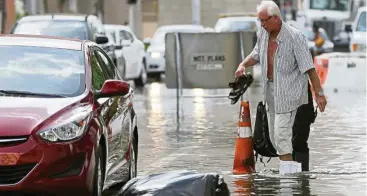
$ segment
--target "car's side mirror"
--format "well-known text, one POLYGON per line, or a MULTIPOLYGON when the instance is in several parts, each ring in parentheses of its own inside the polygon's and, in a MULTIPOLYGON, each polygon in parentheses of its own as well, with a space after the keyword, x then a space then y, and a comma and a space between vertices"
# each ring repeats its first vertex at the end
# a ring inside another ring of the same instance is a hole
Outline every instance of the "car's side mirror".
POLYGON ((123 46, 121 45, 117 45, 116 44, 115 49, 119 50, 123 48, 123 46))
POLYGON ((151 45, 151 39, 152 38, 148 37, 143 40, 145 50, 146 52, 147 48, 151 45))
POLYGON ((352 32, 352 25, 350 24, 347 25, 346 24, 344 28, 345 32, 352 32))
POLYGON ((130 40, 121 40, 121 46, 124 47, 130 46, 132 43, 132 41, 130 40))
POLYGON ((109 42, 107 41, 109 41, 107 36, 101 35, 96 35, 95 40, 96 38, 95 42, 98 44, 105 44, 109 42))
POLYGON ((130 89, 130 85, 127 82, 119 80, 106 80, 103 85, 101 89, 102 90, 97 91, 94 93, 95 99, 103 98, 105 97, 122 96, 127 95, 130 89))
POLYGON ((144 39, 143 42, 145 44, 150 45, 151 41, 151 39, 152 38, 148 37, 144 39))

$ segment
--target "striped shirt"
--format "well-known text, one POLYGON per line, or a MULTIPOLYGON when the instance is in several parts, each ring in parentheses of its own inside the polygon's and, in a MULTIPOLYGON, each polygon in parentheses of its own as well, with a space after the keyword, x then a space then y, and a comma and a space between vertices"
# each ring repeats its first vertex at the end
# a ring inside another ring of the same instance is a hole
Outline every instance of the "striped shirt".
MULTIPOLYGON (((308 103, 308 81, 309 77, 307 71, 314 67, 313 61, 307 44, 307 40, 303 33, 287 24, 282 21, 282 26, 276 41, 279 46, 274 55, 273 70, 275 113, 284 113, 292 111, 298 108, 300 105, 308 103)), ((251 57, 259 62, 261 66, 263 89, 264 96, 266 95, 267 83, 267 70, 268 68, 267 55, 269 35, 265 29, 261 28, 258 32, 257 38, 257 42, 251 54, 251 57)))

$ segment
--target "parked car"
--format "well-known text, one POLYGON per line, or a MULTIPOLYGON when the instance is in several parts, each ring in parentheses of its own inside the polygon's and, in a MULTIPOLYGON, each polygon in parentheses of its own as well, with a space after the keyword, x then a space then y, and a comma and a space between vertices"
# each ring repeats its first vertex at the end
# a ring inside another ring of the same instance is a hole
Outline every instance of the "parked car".
POLYGON ((237 32, 241 31, 252 32, 257 32, 257 30, 261 28, 261 25, 258 20, 256 14, 247 13, 243 13, 241 14, 228 14, 220 15, 220 16, 216 23, 214 28, 216 32, 237 32))
POLYGON ((149 76, 159 79, 162 73, 165 73, 165 37, 167 33, 181 32, 192 33, 196 33, 203 32, 205 31, 205 27, 198 25, 182 24, 184 25, 167 25, 158 27, 151 40, 151 42, 147 50, 148 54, 148 61, 147 72, 149 76))
POLYGON ((38 195, 86 195, 100 196, 103 189, 109 187, 117 182, 126 182, 137 175, 138 137, 137 117, 133 107, 132 96, 134 92, 127 82, 123 81, 111 60, 103 50, 95 42, 42 36, 4 35, 0 37, 0 52, 4 54, 0 60, 0 195, 12 195, 16 193, 30 193, 38 195))
POLYGON ((125 66, 124 71, 122 75, 124 79, 129 80, 133 79, 136 86, 140 86, 141 87, 145 85, 147 80, 147 74, 146 69, 147 61, 144 43, 136 37, 136 36, 130 28, 126 26, 120 25, 105 24, 104 27, 108 33, 114 37, 116 49, 117 65, 119 67, 125 66), (125 58, 120 58, 122 56, 125 58))
POLYGON ((95 42, 101 46, 103 50, 105 50, 109 57, 116 63, 116 59, 115 54, 113 48, 109 47, 108 42, 108 38, 106 37, 106 33, 102 23, 95 15, 76 15, 50 14, 45 15, 32 15, 23 17, 15 23, 10 31, 10 34, 21 34, 42 35, 57 36, 69 38, 74 38, 84 40, 90 40, 95 42))

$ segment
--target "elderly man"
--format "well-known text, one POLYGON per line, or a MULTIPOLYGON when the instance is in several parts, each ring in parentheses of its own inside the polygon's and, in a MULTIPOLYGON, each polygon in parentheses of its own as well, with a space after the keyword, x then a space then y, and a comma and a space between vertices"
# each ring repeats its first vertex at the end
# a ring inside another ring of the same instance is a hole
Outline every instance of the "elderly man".
POLYGON ((292 152, 292 129, 297 111, 299 107, 308 103, 308 80, 309 78, 315 91, 315 100, 321 112, 324 111, 327 102, 322 90, 318 76, 315 70, 310 52, 307 45, 307 39, 301 32, 282 21, 279 7, 272 1, 262 1, 257 9, 258 17, 262 27, 259 31, 257 42, 252 52, 238 67, 235 74, 238 77, 243 74, 245 68, 252 66, 260 62, 262 71, 265 102, 267 105, 270 139, 280 157, 279 171, 281 174, 288 173, 295 173, 301 171, 301 164, 293 161, 292 152))

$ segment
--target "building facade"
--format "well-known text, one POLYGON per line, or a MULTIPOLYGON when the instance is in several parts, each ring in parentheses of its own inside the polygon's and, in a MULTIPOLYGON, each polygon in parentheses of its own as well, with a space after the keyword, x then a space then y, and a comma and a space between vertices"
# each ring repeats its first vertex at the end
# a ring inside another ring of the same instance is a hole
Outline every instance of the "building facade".
POLYGON ((134 16, 133 24, 129 24, 134 30, 139 38, 151 37, 158 26, 174 24, 192 24, 194 19, 193 16, 193 1, 199 2, 199 13, 197 17, 201 25, 209 27, 214 27, 216 21, 219 14, 223 13, 244 12, 255 12, 259 0, 173 0, 138 0, 137 4, 130 8, 126 0, 23 0, 28 14, 58 13, 71 13, 94 14, 98 15, 105 24, 125 24, 130 22, 129 17, 134 16))

